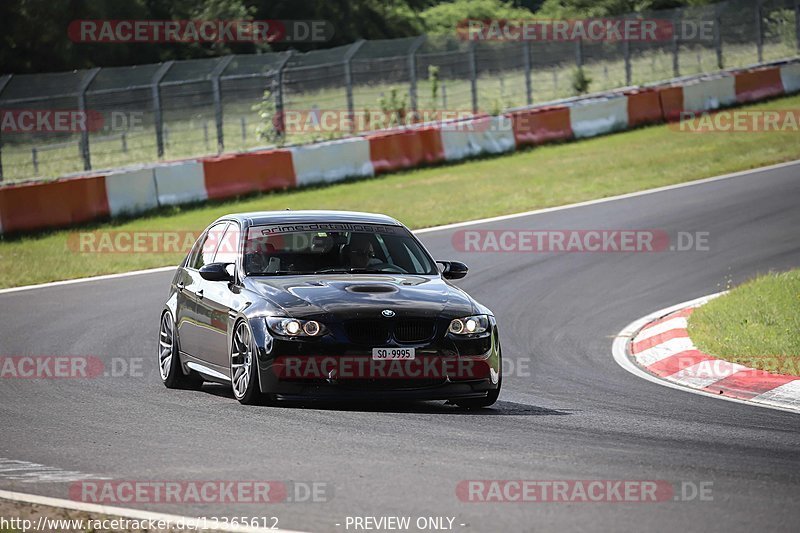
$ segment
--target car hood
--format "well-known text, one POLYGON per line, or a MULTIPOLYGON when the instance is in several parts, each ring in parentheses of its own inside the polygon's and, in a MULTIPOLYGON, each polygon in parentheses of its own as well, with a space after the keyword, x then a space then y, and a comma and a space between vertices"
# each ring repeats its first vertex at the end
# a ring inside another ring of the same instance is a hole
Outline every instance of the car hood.
POLYGON ((444 282, 439 276, 399 275, 337 275, 312 276, 267 276, 246 278, 249 288, 264 297, 273 305, 281 308, 287 315, 297 317, 320 315, 333 315, 342 319, 379 316, 380 311, 390 309, 400 316, 414 316, 421 317, 438 316, 455 317, 473 314, 476 308, 475 303, 465 292, 444 282))

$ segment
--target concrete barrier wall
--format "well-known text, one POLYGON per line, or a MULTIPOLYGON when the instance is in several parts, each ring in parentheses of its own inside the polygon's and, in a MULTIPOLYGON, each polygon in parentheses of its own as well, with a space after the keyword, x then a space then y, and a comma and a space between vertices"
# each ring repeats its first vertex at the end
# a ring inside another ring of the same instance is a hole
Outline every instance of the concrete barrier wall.
POLYGON ((107 174, 105 182, 110 213, 112 217, 129 214, 137 214, 154 208, 158 206, 155 177, 155 169, 149 168, 107 174))
POLYGON ((155 180, 159 205, 175 205, 196 202, 208 199, 204 178, 203 165, 200 161, 192 160, 155 167, 155 180))
POLYGON ((366 177, 374 175, 374 171, 370 157, 370 145, 368 140, 364 138, 351 138, 341 140, 300 146, 291 148, 291 154, 298 187, 319 183, 330 183, 342 180, 349 177, 366 177))
POLYGON ((609 98, 601 98, 579 101, 570 106, 570 121, 572 130, 576 138, 582 138, 600 135, 628 128, 628 107, 627 98, 623 96, 609 98))
POLYGON ((793 63, 786 65, 780 67, 780 74, 783 87, 786 94, 792 93, 800 91, 800 62, 796 63, 793 63))
POLYGON ((690 111, 705 111, 712 110, 732 105, 737 102, 735 86, 735 78, 732 76, 722 76, 713 78, 700 80, 687 84, 683 86, 683 110, 690 111))

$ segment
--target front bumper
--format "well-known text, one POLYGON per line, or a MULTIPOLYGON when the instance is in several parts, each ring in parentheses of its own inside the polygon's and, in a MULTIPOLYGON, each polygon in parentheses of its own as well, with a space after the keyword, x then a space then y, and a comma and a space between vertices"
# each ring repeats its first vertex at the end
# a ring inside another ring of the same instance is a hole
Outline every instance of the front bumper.
MULTIPOLYGON (((487 334, 472 339, 456 340, 447 335, 438 335, 429 343, 401 345, 415 348, 416 356, 415 361, 371 361, 372 348, 352 344, 334 336, 317 339, 283 339, 271 335, 262 321, 254 319, 251 323, 258 351, 258 365, 261 391, 287 400, 314 399, 346 400, 371 399, 436 400, 485 397, 489 391, 498 388, 501 365, 497 329, 494 323, 487 334)), ((401 346, 393 343, 387 346, 401 346)))

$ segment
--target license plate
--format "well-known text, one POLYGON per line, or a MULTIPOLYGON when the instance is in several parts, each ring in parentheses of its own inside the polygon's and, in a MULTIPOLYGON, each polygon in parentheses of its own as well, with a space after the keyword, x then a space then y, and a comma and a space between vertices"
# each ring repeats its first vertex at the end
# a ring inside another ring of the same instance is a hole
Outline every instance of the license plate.
POLYGON ((415 348, 373 348, 372 353, 372 360, 415 360, 415 348))

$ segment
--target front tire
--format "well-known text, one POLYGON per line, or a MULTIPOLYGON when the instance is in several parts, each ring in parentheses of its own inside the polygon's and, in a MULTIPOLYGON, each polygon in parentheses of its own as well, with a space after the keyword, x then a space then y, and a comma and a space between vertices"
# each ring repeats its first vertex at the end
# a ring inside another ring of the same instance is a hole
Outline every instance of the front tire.
POLYGON ((230 370, 232 389, 235 397, 240 403, 248 405, 259 405, 265 403, 266 398, 261 392, 259 388, 258 374, 257 353, 251 331, 246 321, 242 320, 238 322, 234 330, 230 356, 230 370))
POLYGON ((194 373, 185 375, 181 366, 179 354, 179 341, 174 321, 170 312, 166 311, 162 314, 159 332, 158 361, 161 380, 166 387, 172 389, 183 389, 198 390, 202 385, 204 380, 194 373))
POLYGON ((488 407, 496 403, 500 393, 502 384, 502 353, 498 345, 499 355, 500 369, 497 388, 489 391, 488 392, 486 397, 478 398, 469 398, 452 401, 459 407, 469 409, 476 409, 488 407))

